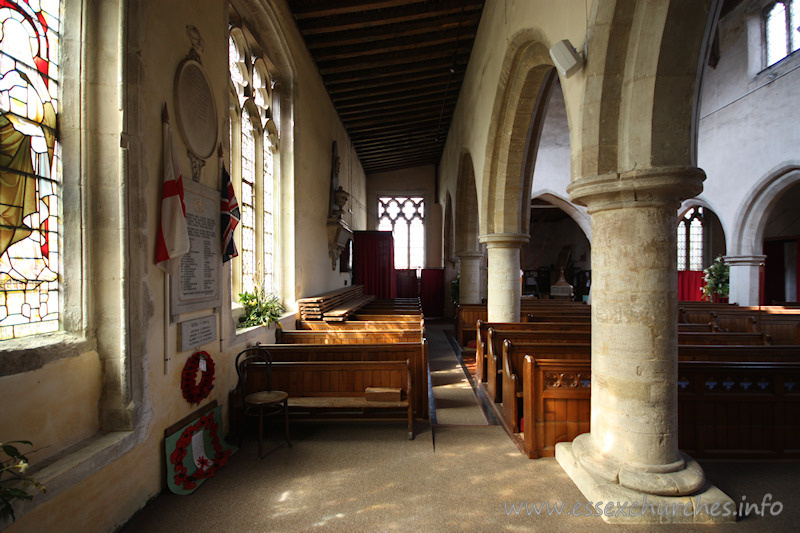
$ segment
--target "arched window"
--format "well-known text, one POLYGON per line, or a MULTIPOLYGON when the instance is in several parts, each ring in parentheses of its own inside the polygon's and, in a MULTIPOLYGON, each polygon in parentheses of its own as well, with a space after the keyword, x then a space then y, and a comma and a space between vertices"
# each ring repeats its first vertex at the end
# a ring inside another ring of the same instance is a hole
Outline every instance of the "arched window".
POLYGON ((43 0, 35 2, 3 0, 0 4, 0 23, 2 27, 0 38, 0 158, 0 340, 59 330, 59 289, 60 254, 59 248, 60 147, 56 137, 56 125, 59 90, 59 67, 57 53, 59 46, 59 0, 43 0))
POLYGON ((393 231, 395 254, 395 269, 424 269, 425 254, 424 198, 420 197, 378 197, 378 230, 383 231, 393 231))
POLYGON ((274 196, 275 154, 277 149, 278 133, 274 120, 272 99, 274 83, 264 58, 257 56, 249 45, 242 30, 234 27, 229 35, 229 65, 231 84, 231 127, 230 136, 231 158, 231 175, 238 198, 241 211, 241 222, 235 233, 240 256, 233 261, 232 282, 234 295, 244 292, 252 292, 261 286, 268 292, 275 292, 274 196))
POLYGON ((780 0, 768 4, 764 10, 764 32, 766 43, 766 66, 770 66, 780 61, 800 48, 800 0, 780 0))
POLYGON ((677 266, 678 270, 686 270, 699 271, 703 269, 703 240, 704 222, 703 207, 695 206, 685 213, 679 222, 678 227, 678 249, 677 266))

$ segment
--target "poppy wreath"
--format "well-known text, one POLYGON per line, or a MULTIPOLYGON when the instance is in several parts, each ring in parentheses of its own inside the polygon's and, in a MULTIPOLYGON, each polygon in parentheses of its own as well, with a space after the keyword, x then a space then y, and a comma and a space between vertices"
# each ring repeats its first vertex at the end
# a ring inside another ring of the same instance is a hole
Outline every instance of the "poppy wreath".
POLYGON ((177 486, 181 486, 187 490, 193 490, 202 479, 212 477, 218 468, 226 463, 231 454, 231 450, 223 450, 218 434, 218 426, 214 420, 213 412, 201 417, 195 424, 185 428, 176 444, 176 448, 169 457, 174 467, 174 481, 177 486), (199 458, 200 467, 193 473, 189 475, 188 471, 183 462, 188 452, 193 436, 197 431, 208 431, 215 454, 214 461, 204 457, 199 458))
POLYGON ((193 353, 187 361, 183 369, 181 377, 181 388, 184 398, 191 404, 198 404, 208 396, 213 387, 215 365, 213 360, 207 352, 203 351, 193 353), (205 360, 206 368, 205 372, 202 372, 202 377, 198 383, 196 378, 199 370, 201 358, 205 360))

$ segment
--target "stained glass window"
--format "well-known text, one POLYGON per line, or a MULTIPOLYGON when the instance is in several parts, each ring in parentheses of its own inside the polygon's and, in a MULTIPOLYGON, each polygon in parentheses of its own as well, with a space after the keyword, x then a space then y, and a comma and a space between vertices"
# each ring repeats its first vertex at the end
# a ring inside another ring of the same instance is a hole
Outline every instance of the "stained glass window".
POLYGON ((232 94, 236 95, 231 126, 231 154, 239 159, 238 164, 231 164, 232 179, 239 187, 241 215, 241 238, 239 266, 233 273, 235 287, 241 291, 252 291, 259 286, 272 293, 275 284, 274 216, 273 186, 274 174, 273 154, 277 149, 277 137, 272 108, 272 94, 273 82, 263 58, 254 56, 241 29, 233 28, 229 40, 229 65, 232 94), (240 135, 232 133, 236 122, 240 127, 240 135))
POLYGON ((393 231, 395 254, 395 269, 420 269, 424 268, 425 255, 424 199, 420 197, 379 197, 378 214, 378 230, 383 231, 393 231))
POLYGON ((59 240, 60 148, 56 140, 56 113, 58 105, 59 0, 0 0, 0 113, 0 222, 0 340, 59 330, 59 240))
POLYGON ((703 242, 704 220, 703 207, 697 206, 688 211, 680 220, 678 226, 678 260, 677 262, 678 270, 688 270, 699 271, 703 269, 703 242))

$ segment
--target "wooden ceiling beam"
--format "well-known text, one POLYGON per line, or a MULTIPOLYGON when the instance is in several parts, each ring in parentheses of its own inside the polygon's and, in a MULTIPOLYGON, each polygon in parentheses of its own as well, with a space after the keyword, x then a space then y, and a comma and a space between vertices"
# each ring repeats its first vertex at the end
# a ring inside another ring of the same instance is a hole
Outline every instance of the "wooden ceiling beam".
MULTIPOLYGON (((362 116, 356 117, 345 121, 345 127, 349 129, 352 127, 356 128, 362 125, 379 125, 383 124, 388 125, 395 124, 400 125, 416 119, 423 120, 439 121, 439 114, 440 106, 431 106, 419 112, 419 114, 413 114, 406 110, 402 110, 385 113, 367 113, 362 116), (426 117, 432 117, 428 120, 426 117)), ((456 104, 446 104, 444 112, 449 117, 456 104)))
POLYGON ((448 93, 446 97, 443 93, 425 97, 419 97, 411 99, 397 100, 388 102, 381 104, 375 104, 369 103, 369 105, 355 107, 339 106, 339 116, 345 123, 360 116, 393 115, 391 114, 402 113, 409 115, 428 114, 432 111, 440 110, 443 104, 446 107, 455 105, 458 95, 454 92, 448 93))
MULTIPOLYGON (((360 104, 369 105, 364 101, 368 99, 370 103, 381 103, 385 101, 393 101, 407 97, 411 94, 415 94, 421 96, 425 96, 431 94, 442 94, 448 85, 448 80, 443 77, 432 81, 421 83, 406 84, 399 86, 395 84, 381 90, 375 89, 353 91, 349 93, 341 93, 347 96, 338 96, 330 95, 335 107, 352 107, 362 105, 360 104)), ((455 75, 454 79, 449 81, 452 88, 455 84, 455 75)), ((462 80, 458 79, 459 87, 462 80)))
POLYGON ((387 54, 382 56, 340 60, 323 62, 318 62, 318 66, 323 78, 330 75, 363 71, 368 71, 378 68, 392 68, 396 69, 408 67, 427 69, 427 63, 434 61, 446 61, 446 66, 450 67, 454 63, 458 63, 459 57, 466 65, 471 51, 471 42, 465 43, 461 42, 455 51, 452 47, 433 46, 417 48, 409 52, 387 54))
POLYGON ((429 2, 376 12, 369 11, 337 17, 306 17, 298 16, 296 8, 292 9, 299 24, 300 31, 304 38, 311 35, 357 30, 381 26, 401 24, 427 19, 433 19, 447 15, 460 14, 468 14, 481 11, 483 2, 463 2, 459 0, 440 0, 435 3, 436 8, 431 10, 431 3, 429 2))
POLYGON ((316 61, 321 64, 331 61, 346 59, 359 58, 408 51, 416 51, 423 47, 435 47, 441 49, 455 49, 457 43, 461 45, 472 43, 474 36, 474 30, 458 28, 453 30, 443 30, 435 29, 430 33, 415 39, 410 39, 405 37, 364 44, 358 46, 354 45, 320 48, 315 53, 316 61))
MULTIPOLYGON (((294 0, 289 0, 294 15, 297 20, 302 20, 310 18, 335 16, 361 12, 378 10, 411 5, 415 0, 376 0, 372 1, 356 0, 336 0, 324 2, 306 2, 294 0)), ((426 0, 416 0, 417 3, 422 3, 426 0)))
MULTIPOLYGON (((316 50, 330 47, 360 45, 375 43, 383 40, 399 38, 407 38, 431 32, 432 22, 425 20, 394 26, 388 29, 382 26, 367 28, 357 32, 336 32, 307 36, 305 40, 308 47, 314 54, 316 50)), ((455 28, 476 28, 480 18, 480 11, 475 11, 463 16, 459 13, 436 18, 436 25, 437 31, 443 31, 455 28)))

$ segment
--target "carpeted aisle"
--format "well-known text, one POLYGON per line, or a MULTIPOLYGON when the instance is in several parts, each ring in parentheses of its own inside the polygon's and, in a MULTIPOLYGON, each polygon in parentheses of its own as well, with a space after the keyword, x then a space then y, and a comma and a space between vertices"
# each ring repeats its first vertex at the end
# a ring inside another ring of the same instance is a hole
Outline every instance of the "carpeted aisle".
POLYGON ((487 417, 479 404, 478 399, 460 361, 453 350, 447 336, 450 326, 436 325, 426 326, 426 337, 428 341, 428 352, 431 384, 434 398, 432 413, 432 421, 437 425, 488 425, 487 417))

